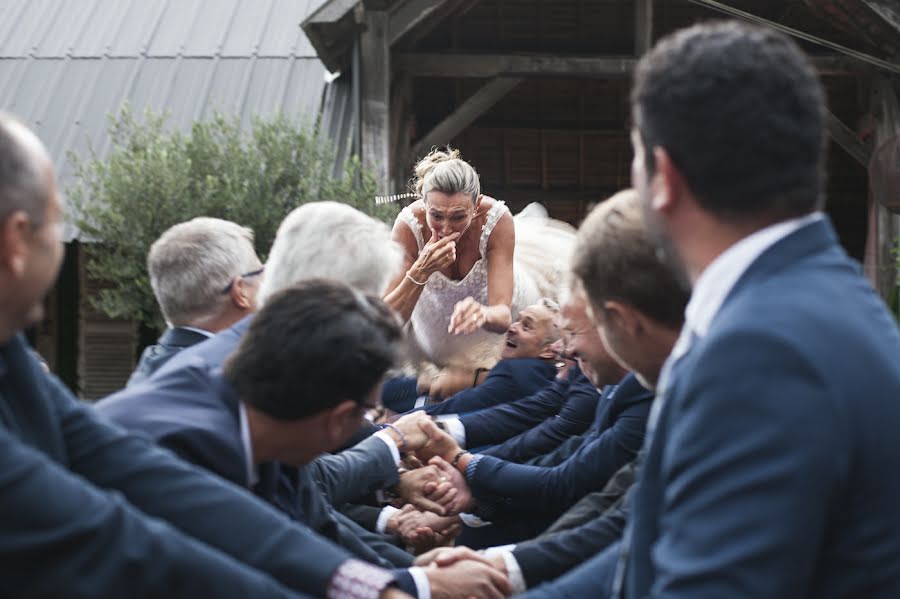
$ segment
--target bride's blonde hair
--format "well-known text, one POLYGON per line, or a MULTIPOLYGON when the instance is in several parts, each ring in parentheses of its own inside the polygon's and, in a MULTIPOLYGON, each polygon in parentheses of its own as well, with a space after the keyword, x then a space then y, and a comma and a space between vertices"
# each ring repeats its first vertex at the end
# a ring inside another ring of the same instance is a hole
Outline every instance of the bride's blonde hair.
POLYGON ((471 197, 473 203, 477 201, 481 193, 479 176, 473 167, 467 162, 462 159, 459 151, 449 147, 443 148, 436 148, 418 162, 414 169, 414 176, 410 186, 418 196, 424 200, 431 191, 437 191, 451 195, 458 193, 463 193, 471 197))

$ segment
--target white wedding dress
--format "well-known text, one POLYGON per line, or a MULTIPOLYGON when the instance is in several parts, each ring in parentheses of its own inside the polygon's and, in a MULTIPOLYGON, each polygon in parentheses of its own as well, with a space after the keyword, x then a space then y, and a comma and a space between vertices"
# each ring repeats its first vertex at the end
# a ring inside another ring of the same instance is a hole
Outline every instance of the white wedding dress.
MULTIPOLYGON (((415 361, 428 361, 440 367, 455 366, 470 368, 490 368, 496 363, 505 344, 505 336, 483 330, 467 335, 455 335, 448 333, 450 318, 456 303, 470 296, 480 303, 488 305, 488 289, 486 250, 491 233, 501 216, 509 211, 502 201, 496 201, 488 213, 479 240, 480 257, 465 277, 458 281, 450 279, 438 271, 428 278, 410 319, 411 337, 415 347, 411 350, 415 361)), ((565 273, 568 268, 575 237, 575 230, 567 224, 550 219, 541 204, 533 204, 514 217, 516 236, 514 259, 514 291, 511 309, 513 320, 517 318, 518 311, 544 297, 557 299, 565 273)), ((421 224, 410 208, 406 206, 398 216, 413 231, 420 253, 425 245, 421 224)))

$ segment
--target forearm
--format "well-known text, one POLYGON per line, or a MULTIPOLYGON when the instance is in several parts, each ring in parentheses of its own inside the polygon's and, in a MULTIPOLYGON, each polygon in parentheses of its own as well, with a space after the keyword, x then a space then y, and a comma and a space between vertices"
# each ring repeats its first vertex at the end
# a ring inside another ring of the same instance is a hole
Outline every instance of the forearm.
POLYGON ((400 281, 398 285, 386 295, 383 299, 392 309, 400 315, 404 322, 409 320, 427 281, 429 274, 417 272, 417 268, 414 266, 408 270, 406 275, 400 281))
POLYGON ((512 322, 510 306, 505 304, 497 304, 482 307, 482 313, 485 317, 485 321, 481 328, 491 332, 501 334, 506 332, 509 328, 512 322))

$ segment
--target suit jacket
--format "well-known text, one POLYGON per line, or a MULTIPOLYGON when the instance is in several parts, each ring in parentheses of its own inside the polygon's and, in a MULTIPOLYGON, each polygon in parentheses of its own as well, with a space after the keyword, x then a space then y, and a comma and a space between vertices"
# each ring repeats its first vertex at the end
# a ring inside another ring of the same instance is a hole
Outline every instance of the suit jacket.
POLYGON ((527 519, 541 524, 535 533, 539 532, 563 512, 588 493, 602 489, 613 474, 634 458, 643 441, 646 422, 653 396, 651 392, 642 387, 623 384, 606 399, 601 418, 600 434, 580 448, 573 456, 557 467, 546 468, 511 463, 491 456, 482 455, 474 468, 470 467, 467 478, 471 489, 478 502, 494 508, 493 513, 487 514, 497 522, 508 519, 527 519))
POLYGON ((125 433, 76 400, 54 376, 43 373, 20 337, 0 346, 0 525, 0 576, 4 593, 13 596, 63 596, 70 597, 159 596, 284 597, 293 595, 278 583, 319 596, 324 593, 335 570, 351 555, 236 487, 191 466, 142 437, 125 433))
POLYGON ((173 327, 167 329, 160 337, 155 345, 148 346, 143 352, 134 371, 127 382, 129 386, 144 380, 149 377, 176 354, 182 350, 202 342, 209 338, 208 336, 196 331, 182 327, 173 327))
POLYGON ((556 375, 556 368, 552 362, 535 358, 502 359, 491 369, 489 374, 480 385, 461 391, 442 402, 424 408, 429 415, 458 414, 475 411, 529 396, 552 382, 556 375))
POLYGON ((830 224, 825 220, 802 227, 762 253, 732 288, 705 336, 694 341, 688 353, 674 366, 658 422, 634 494, 626 591, 629 597, 900 597, 900 440, 900 337, 896 324, 857 267, 839 247, 830 224))
POLYGON ((625 505, 625 495, 634 480, 634 460, 621 468, 610 480, 601 492, 592 493, 585 497, 569 510, 560 520, 564 519, 574 510, 580 512, 568 519, 568 523, 557 527, 555 531, 549 530, 535 539, 518 544, 512 552, 529 587, 552 580, 576 567, 621 539, 627 516, 625 505))
POLYGON ((467 446, 472 447, 500 443, 483 451, 485 454, 519 463, 551 451, 570 437, 582 434, 594 423, 600 394, 590 381, 585 377, 577 367, 573 367, 564 381, 554 381, 551 385, 528 397, 488 409, 464 415, 460 419, 465 428, 467 446))
MULTIPOLYGON (((96 404, 99 412, 127 429, 148 434, 161 445, 174 451, 186 460, 203 467, 241 486, 250 487, 246 468, 247 458, 240 434, 239 403, 234 391, 221 376, 221 369, 210 366, 195 356, 195 363, 157 377, 149 381, 116 394, 96 404)), ((386 541, 382 536, 365 530, 335 509, 329 499, 339 505, 355 498, 362 492, 371 492, 382 487, 384 481, 397 480, 397 469, 389 450, 380 439, 372 437, 338 455, 322 457, 300 469, 276 463, 266 464, 258 470, 259 481, 251 488, 257 495, 274 505, 294 519, 306 523, 316 531, 351 551, 357 557, 384 567, 409 567, 413 557, 386 541)))

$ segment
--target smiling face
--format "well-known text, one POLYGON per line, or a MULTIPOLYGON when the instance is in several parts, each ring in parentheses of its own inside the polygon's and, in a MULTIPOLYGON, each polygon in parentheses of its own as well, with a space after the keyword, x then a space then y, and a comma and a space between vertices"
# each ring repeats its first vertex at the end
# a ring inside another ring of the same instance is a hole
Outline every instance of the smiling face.
POLYGON ((598 333, 589 316, 586 300, 581 293, 573 293, 569 299, 562 304, 560 325, 564 336, 567 356, 576 360, 583 374, 597 387, 616 383, 624 375, 624 371, 609 354, 603 344, 598 333))
POLYGON ((539 358, 544 354, 550 359, 555 354, 551 348, 555 335, 551 336, 551 329, 554 325, 554 314, 547 308, 538 304, 527 307, 520 312, 518 320, 512 323, 507 332, 506 344, 501 355, 503 359, 520 358, 539 358))
POLYGON ((454 233, 464 233, 472 223, 478 204, 473 202, 471 196, 461 192, 453 194, 448 194, 434 190, 428 193, 424 201, 427 225, 436 234, 439 239, 454 233))

